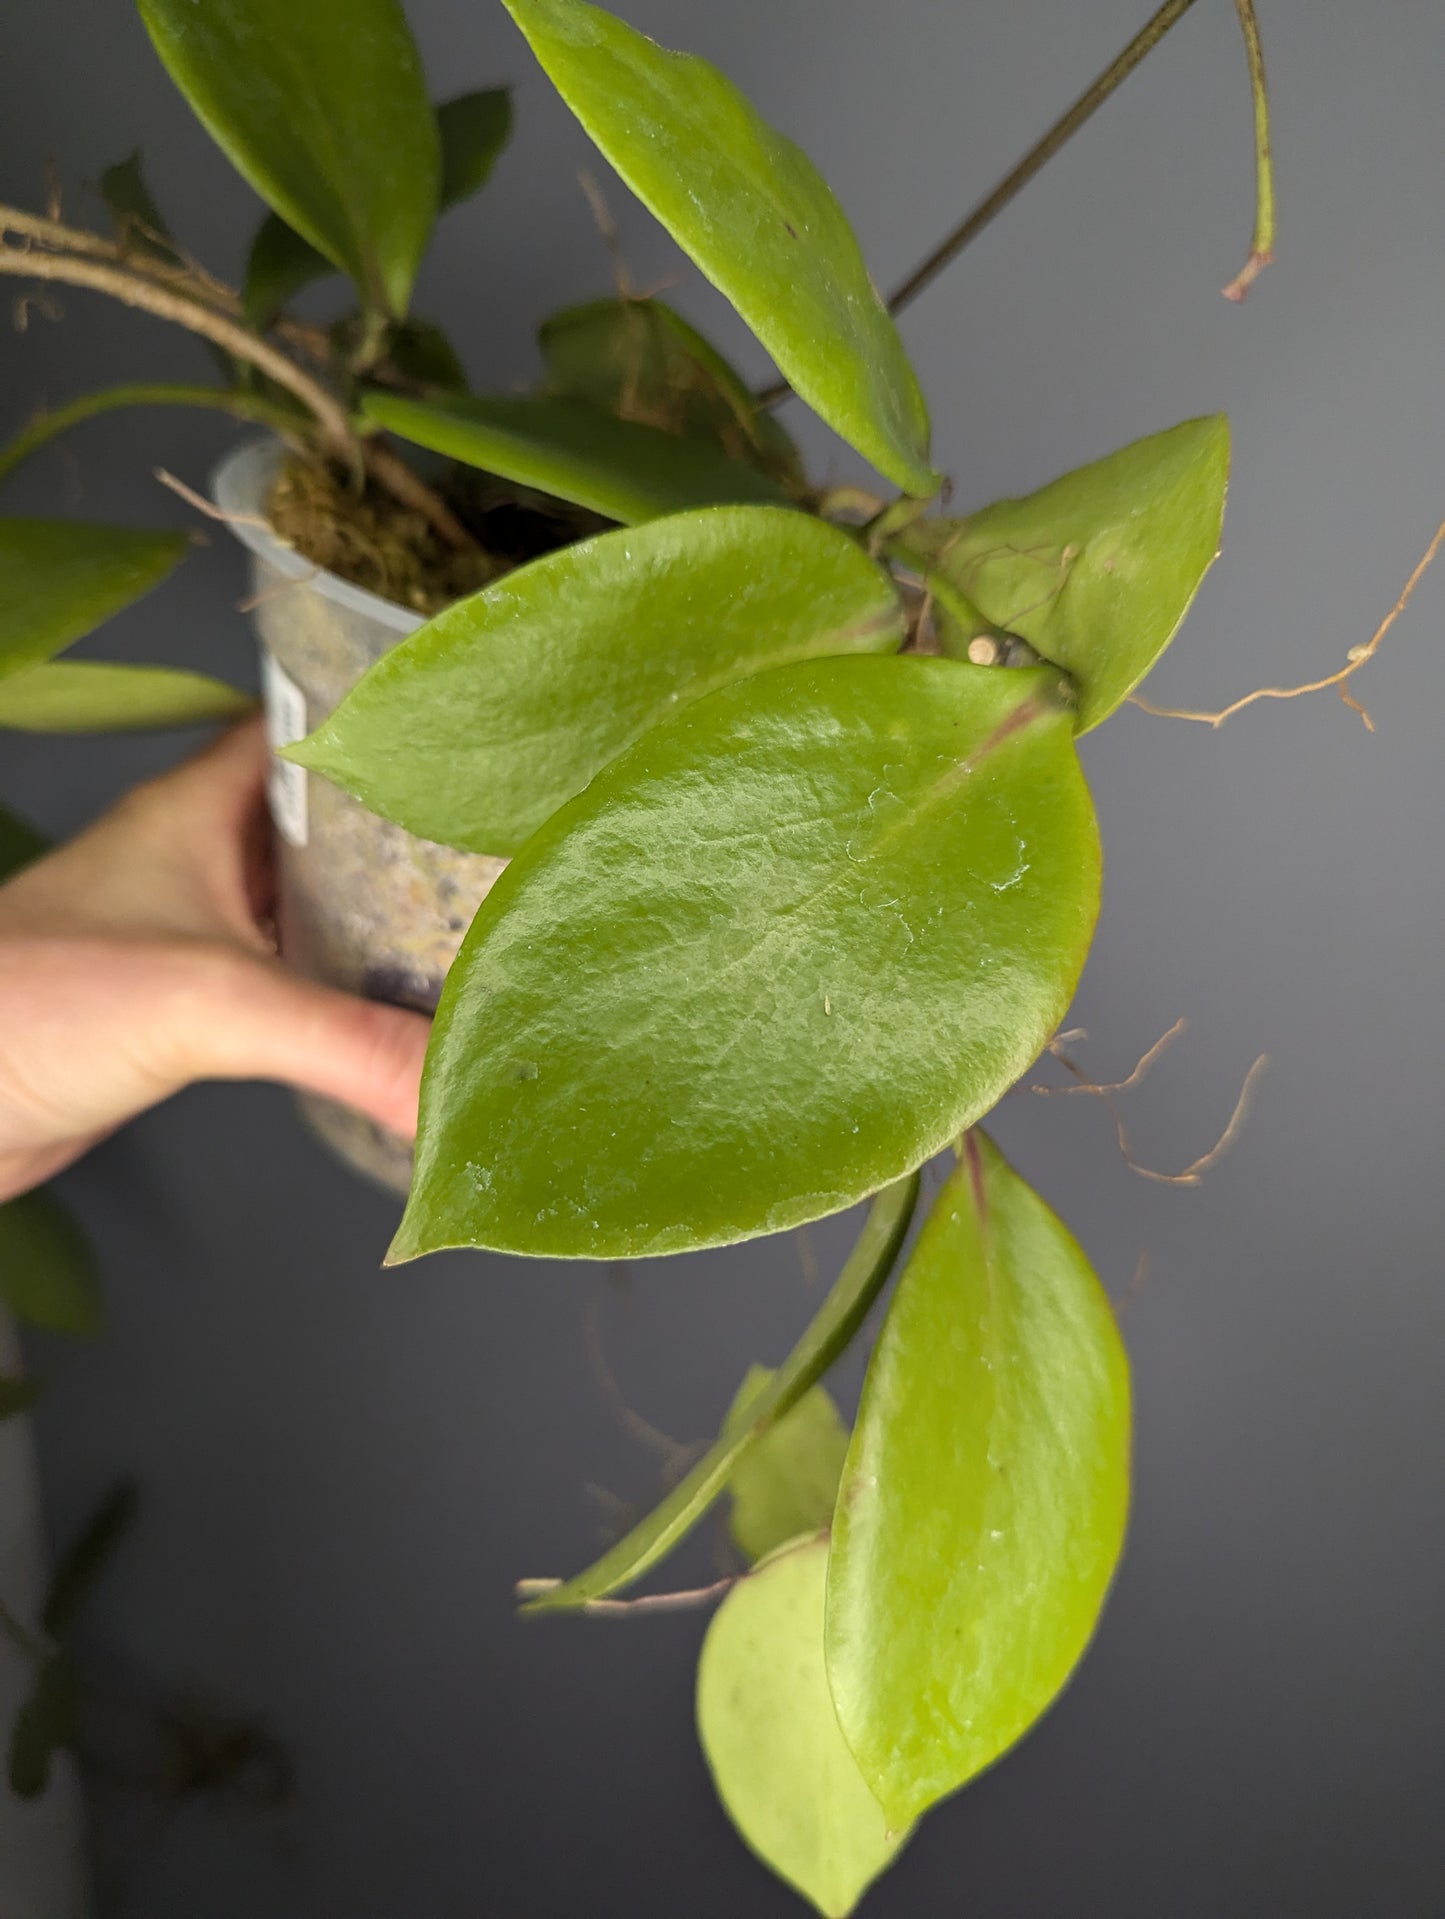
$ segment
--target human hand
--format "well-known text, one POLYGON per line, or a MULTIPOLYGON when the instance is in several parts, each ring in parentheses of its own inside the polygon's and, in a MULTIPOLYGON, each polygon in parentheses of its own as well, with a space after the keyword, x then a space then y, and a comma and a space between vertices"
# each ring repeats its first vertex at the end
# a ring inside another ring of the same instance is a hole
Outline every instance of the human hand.
POLYGON ((270 859, 263 798, 267 756, 262 724, 252 720, 233 729, 188 763, 135 789, 86 831, 0 886, 0 1200, 43 1182, 125 1121, 195 1080, 268 1078, 347 1102, 398 1134, 415 1134, 420 1073, 430 1024, 416 1013, 363 1000, 305 980, 283 968, 262 922, 271 902, 270 859))

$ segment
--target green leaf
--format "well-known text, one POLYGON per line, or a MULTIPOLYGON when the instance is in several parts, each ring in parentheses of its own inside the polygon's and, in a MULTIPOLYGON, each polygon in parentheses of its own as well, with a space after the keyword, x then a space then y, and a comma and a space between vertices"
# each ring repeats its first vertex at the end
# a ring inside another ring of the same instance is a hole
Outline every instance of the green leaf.
POLYGON ((431 323, 413 319, 396 329, 387 351, 387 359, 404 375, 424 385, 460 393, 467 392, 468 383, 465 371, 455 350, 441 329, 431 323))
POLYGON ((50 659, 156 585, 175 565, 189 544, 183 534, 146 532, 78 522, 12 518, 0 520, 0 678, 50 659))
POLYGON ((823 1651, 828 1542, 815 1538, 773 1558, 731 1590, 709 1626, 698 1670, 697 1717, 700 1739, 720 1798, 741 1836, 762 1861, 830 1919, 846 1916, 909 1836, 902 1830, 891 1831, 842 1737, 829 1693, 823 1651))
POLYGON ((140 151, 136 150, 124 160, 109 167, 101 174, 100 191, 118 238, 127 252, 146 254, 172 265, 184 264, 183 257, 173 243, 171 231, 154 200, 144 176, 140 151))
MULTIPOLYGON (((826 1530, 830 1523, 849 1440, 848 1430, 827 1390, 818 1385, 805 1394, 788 1413, 763 1434, 733 1470, 730 1489, 732 1496, 731 1532, 737 1547, 754 1562, 800 1535, 826 1530)), ((751 1366, 728 1414, 726 1427, 747 1425, 752 1406, 774 1378, 771 1368, 751 1366)))
POLYGON ((798 395, 882 472, 911 494, 929 495, 940 480, 929 462, 927 409, 893 322, 873 286, 854 235, 837 201, 805 153, 765 123, 730 82, 703 59, 668 51, 584 0, 505 0, 509 10, 563 98, 607 159, 758 336, 798 395))
POLYGON ((0 1422, 17 1416, 28 1410, 38 1399, 43 1389, 43 1381, 33 1376, 0 1376, 0 1422))
POLYGON ((903 636, 902 608, 890 579, 847 533, 811 516, 779 507, 709 507, 596 537, 544 556, 438 615, 379 659, 316 732, 287 755, 335 781, 376 812, 435 842, 497 854, 509 854, 611 759, 658 721, 721 685, 786 661, 862 651, 894 651, 903 636))
POLYGON ((80 1695, 79 1679, 68 1656, 56 1652, 43 1659, 34 1688, 20 1708, 12 1728, 9 1755, 9 1783, 12 1791, 22 1799, 36 1799, 46 1790, 56 1752, 73 1747, 77 1739, 80 1695))
POLYGON ((4 880, 45 853, 50 847, 50 841, 28 822, 7 808, 0 806, 0 881, 4 880))
POLYGON ((328 0, 139 0, 141 16, 174 82, 222 149, 276 214, 358 285, 370 307, 403 315, 436 214, 440 181, 439 137, 418 54, 398 0, 351 0, 343 10, 328 0))
POLYGON ((59 662, 38 665, 0 680, 0 728, 38 733, 97 732, 194 725, 241 716, 254 706, 252 697, 213 678, 182 670, 124 664, 59 662))
POLYGON ((47 1190, 35 1190, 0 1204, 0 1300, 19 1320, 40 1328, 76 1336, 91 1336, 101 1328, 101 1305, 93 1258, 87 1242, 67 1209, 47 1190))
POLYGON ((1173 638, 1218 551, 1229 471, 1229 426, 1223 415, 1184 422, 1060 478, 1031 496, 997 503, 961 520, 922 520, 909 530, 905 542, 935 565, 997 627, 1023 636, 1040 654, 1071 673, 1080 690, 1079 731, 1087 731, 1109 716, 1138 685, 1173 638))
POLYGON ((585 404, 531 397, 450 398, 421 401, 371 390, 363 396, 363 412, 373 422, 405 439, 511 481, 540 490, 628 524, 695 507, 728 502, 783 502, 782 490, 763 475, 706 444, 615 418, 585 404))
POLYGON ((1127 1362, 1111 1307, 1076 1241, 986 1139, 974 1133, 915 1244, 872 1359, 835 1516, 828 1596, 828 1670, 842 1728, 869 1784, 894 1822, 907 1821, 978 1773, 1023 1734, 1059 1693, 1092 1632, 1122 1546, 1127 1508, 1130 1416, 1127 1362))
POLYGON ((512 129, 511 89, 504 87, 465 93, 438 104, 436 114, 441 160, 439 203, 444 210, 475 194, 487 181, 512 129))
POLYGON ((249 252, 243 286, 244 317, 252 327, 264 331, 305 287, 336 272, 336 265, 275 213, 268 213, 258 227, 249 252))
POLYGON ((838 1211, 920 1164, 990 1108, 1037 1054, 1068 1005, 1096 916, 1100 858, 1093 812, 1052 670, 1001 671, 930 658, 858 656, 781 667, 721 689, 643 736, 529 839, 483 903, 445 985, 424 1075, 417 1169, 392 1258, 464 1244, 552 1256, 630 1257, 734 1242, 838 1211))
POLYGON ((853 1250, 823 1304, 784 1363, 753 1396, 746 1420, 730 1418, 715 1443, 651 1513, 586 1571, 530 1600, 524 1612, 574 1610, 637 1581, 698 1524, 753 1448, 765 1442, 770 1430, 796 1406, 851 1342, 886 1281, 910 1223, 920 1184, 916 1173, 882 1191, 874 1201, 853 1250))
POLYGON ((558 397, 581 400, 642 424, 718 443, 728 455, 774 475, 792 495, 802 494, 806 484, 798 449, 774 416, 758 406, 742 377, 703 336, 660 300, 631 298, 602 300, 564 310, 548 319, 539 330, 539 342, 547 368, 547 391, 558 397))
POLYGON ((121 1481, 108 1491, 63 1557, 51 1581, 41 1615, 42 1630, 53 1640, 65 1636, 134 1520, 138 1507, 138 1491, 131 1481, 121 1481))

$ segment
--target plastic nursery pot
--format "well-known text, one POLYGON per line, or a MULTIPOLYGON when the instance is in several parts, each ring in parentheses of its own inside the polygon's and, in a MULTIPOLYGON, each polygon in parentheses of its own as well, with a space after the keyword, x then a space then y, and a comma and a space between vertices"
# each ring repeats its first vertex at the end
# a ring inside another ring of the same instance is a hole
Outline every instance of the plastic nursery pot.
MULTIPOLYGON (((420 839, 375 815, 327 781, 273 757, 268 794, 276 836, 278 944, 286 962, 310 977, 368 997, 430 1013, 477 906, 506 863, 501 858, 467 854, 420 839)), ((218 467, 211 482, 216 503, 251 556, 252 593, 248 605, 260 645, 268 732, 273 749, 300 739, 323 720, 368 667, 422 622, 421 617, 313 565, 276 539, 265 523, 265 505, 283 453, 277 441, 245 442, 218 467)), ((411 1146, 352 1109, 313 1095, 300 1095, 300 1107, 316 1131, 350 1165, 393 1189, 405 1191, 411 1174, 411 1146)))

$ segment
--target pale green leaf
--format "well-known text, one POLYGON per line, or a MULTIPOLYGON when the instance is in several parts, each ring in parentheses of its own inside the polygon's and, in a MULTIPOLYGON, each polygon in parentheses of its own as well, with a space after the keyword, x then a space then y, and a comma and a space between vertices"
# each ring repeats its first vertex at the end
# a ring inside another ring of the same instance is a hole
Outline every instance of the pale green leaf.
POLYGON ((782 502, 783 489, 754 468, 729 458, 709 444, 615 418, 587 404, 523 396, 415 399, 371 390, 363 398, 363 412, 375 423, 405 439, 521 485, 532 487, 624 523, 636 523, 698 506, 736 502, 782 502))
POLYGON ((87 733, 191 725, 239 717, 254 706, 252 697, 215 679, 184 670, 134 665, 67 661, 44 663, 0 680, 0 728, 39 733, 87 733))
POLYGON ((992 627, 1021 635, 1044 657, 1070 672, 1080 690, 1079 731, 1087 731, 1109 716, 1142 680, 1175 635, 1219 549, 1230 460, 1229 422, 1218 415, 1190 421, 1130 445, 1021 499, 1004 500, 960 520, 924 519, 909 530, 905 541, 972 602, 992 627))
POLYGON ((931 495, 940 479, 929 463, 927 409, 893 323, 873 285, 854 236, 833 194, 804 152, 762 120, 732 83, 703 59, 668 51, 586 0, 505 0, 557 90, 611 164, 751 327, 799 396, 881 471, 910 494, 931 495))
POLYGON ((417 52, 398 0, 278 0, 139 0, 141 16, 171 77, 219 145, 275 213, 359 286, 370 307, 402 315, 437 212, 440 180, 439 139, 417 52))
POLYGON ((707 340, 664 303, 656 299, 620 298, 590 302, 552 315, 539 330, 539 342, 547 369, 547 391, 559 397, 582 400, 626 419, 718 443, 728 455, 774 475, 795 496, 806 489, 798 448, 773 414, 760 407, 741 376, 707 340))
POLYGON ((764 1443, 775 1424, 783 1420, 848 1346, 884 1285, 910 1223, 920 1184, 915 1173, 878 1194, 836 1283, 785 1362, 752 1396, 746 1418, 729 1418, 717 1440, 661 1502, 620 1541, 582 1574, 535 1595, 524 1611, 572 1611, 635 1582, 673 1548, 703 1517, 751 1450, 764 1443))
MULTIPOLYGON (((823 1531, 830 1525, 850 1432, 826 1389, 816 1385, 764 1433, 733 1469, 730 1485, 732 1499, 731 1532, 738 1549, 755 1562, 801 1534, 823 1531)), ((775 1376, 770 1368, 754 1365, 745 1377, 725 1423, 730 1428, 748 1424, 755 1404, 775 1376)))
POLYGON ((787 661, 844 653, 894 651, 904 634, 901 604, 889 578, 845 531, 783 507, 708 507, 597 537, 544 556, 438 615, 379 659, 316 732, 287 755, 346 788, 372 810, 435 842, 507 855, 649 726, 718 686, 787 661))
POLYGON ((999 671, 935 658, 855 656, 780 667, 715 692, 644 735, 528 840, 482 905, 445 986, 424 1077, 416 1172, 393 1258, 465 1243, 539 1255, 625 1257, 733 1242, 838 1211, 918 1165, 990 1108, 1035 1057, 1068 1005, 1098 910, 1099 856, 1094 816, 1053 670, 999 671))
POLYGON ((49 1192, 40 1188, 0 1204, 0 1301, 19 1320, 45 1330, 86 1337, 97 1332, 101 1324, 100 1296, 92 1254, 84 1237, 68 1210, 49 1192))
POLYGON ((438 104, 436 112, 441 158, 439 204, 444 210, 475 194, 485 184, 512 130, 511 90, 505 87, 465 93, 438 104))
POLYGON ((890 1830, 841 1734, 828 1688, 823 1649, 828 1545, 814 1538, 774 1557, 731 1590, 711 1622, 700 1657, 697 1691, 698 1733, 720 1798, 741 1836, 764 1863, 830 1919, 844 1919, 909 1835, 901 1829, 890 1830))
POLYGON ((66 521, 13 518, 0 520, 0 678, 48 660, 154 586, 170 572, 188 546, 185 536, 66 521))
POLYGON ((842 1727, 866 1779, 893 1820, 907 1821, 978 1773, 1021 1736, 1059 1693, 1091 1634, 1122 1546, 1127 1508, 1130 1416, 1127 1364, 1112 1309, 1076 1241, 985 1138, 971 1134, 959 1166, 941 1192, 905 1266, 869 1370, 835 1516, 828 1599, 828 1670, 842 1727))

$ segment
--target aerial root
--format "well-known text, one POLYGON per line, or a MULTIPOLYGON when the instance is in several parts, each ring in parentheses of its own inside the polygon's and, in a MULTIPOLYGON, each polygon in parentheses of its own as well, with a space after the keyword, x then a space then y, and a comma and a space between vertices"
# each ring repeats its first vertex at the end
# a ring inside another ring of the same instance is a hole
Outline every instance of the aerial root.
POLYGON ((1320 679, 1289 688, 1277 687, 1258 688, 1216 712, 1160 707, 1137 694, 1130 695, 1130 703, 1155 716, 1180 719, 1208 725, 1216 730, 1234 715, 1257 702, 1269 699, 1290 700, 1336 687, 1344 704, 1359 714, 1369 732, 1376 730, 1370 714, 1348 688, 1347 682, 1373 658, 1392 626, 1408 606, 1414 591, 1445 542, 1445 522, 1441 523, 1388 614, 1368 642, 1349 648, 1346 665, 1337 672, 1320 679))

